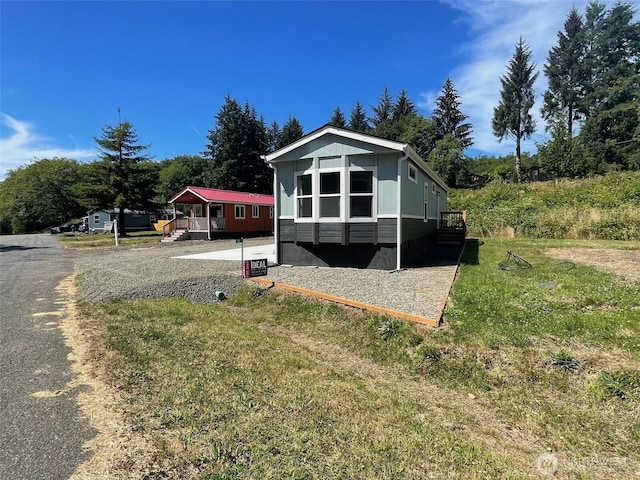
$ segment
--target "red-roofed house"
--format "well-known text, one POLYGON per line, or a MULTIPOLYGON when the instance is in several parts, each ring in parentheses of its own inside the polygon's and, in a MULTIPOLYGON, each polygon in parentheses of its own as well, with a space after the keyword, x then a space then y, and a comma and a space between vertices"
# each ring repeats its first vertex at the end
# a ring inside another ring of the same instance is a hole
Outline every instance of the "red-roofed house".
POLYGON ((270 195, 188 186, 167 201, 174 206, 174 218, 162 228, 166 242, 185 239, 211 239, 221 234, 246 233, 273 233, 273 218, 274 196, 270 195), (183 218, 177 218, 178 205, 188 205, 190 213, 183 218))

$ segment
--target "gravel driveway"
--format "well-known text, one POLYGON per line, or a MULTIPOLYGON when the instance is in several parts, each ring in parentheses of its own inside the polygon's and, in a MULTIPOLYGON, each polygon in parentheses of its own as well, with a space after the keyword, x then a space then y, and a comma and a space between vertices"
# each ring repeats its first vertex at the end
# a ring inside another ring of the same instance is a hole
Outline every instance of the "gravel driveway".
MULTIPOLYGON (((82 273, 79 292, 80 299, 91 302, 99 302, 111 299, 161 298, 183 296, 195 303, 216 303, 215 291, 220 290, 228 296, 234 294, 243 283, 240 273, 240 262, 216 260, 175 258, 175 257, 236 248, 235 240, 193 241, 81 252, 76 261, 76 271, 82 273)), ((456 266, 454 262, 447 265, 403 270, 394 272, 348 268, 308 267, 270 267, 267 279, 277 282, 351 300, 430 319, 437 319, 447 297, 456 266)), ((274 242, 272 236, 267 238, 245 239, 245 246, 264 245, 274 242)))

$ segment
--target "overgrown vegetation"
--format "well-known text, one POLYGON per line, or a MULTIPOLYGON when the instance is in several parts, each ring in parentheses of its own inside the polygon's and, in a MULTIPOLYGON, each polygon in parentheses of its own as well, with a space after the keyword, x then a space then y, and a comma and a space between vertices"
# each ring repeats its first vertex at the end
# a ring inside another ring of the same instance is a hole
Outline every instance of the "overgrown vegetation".
POLYGON ((455 190, 450 192, 448 208, 455 210, 468 210, 468 227, 472 236, 491 237, 521 237, 571 239, 602 239, 619 240, 640 239, 640 172, 623 172, 582 180, 569 180, 516 184, 494 182, 479 190, 455 190))
MULTIPOLYGON (((137 432, 151 441, 154 455, 146 464, 136 464, 135 457, 113 465, 119 475, 137 468, 149 478, 472 478, 528 478, 537 474, 535 462, 549 447, 559 460, 559 473, 570 478, 625 478, 640 469, 640 429, 637 422, 640 387, 640 309, 640 286, 580 265, 573 267, 544 255, 545 249, 564 245, 557 241, 488 240, 468 247, 446 314, 447 326, 434 332, 409 323, 261 288, 246 288, 229 301, 212 306, 192 305, 183 300, 116 302, 84 308, 85 331, 96 330, 106 343, 95 341, 93 361, 101 361, 104 379, 124 391, 125 413, 137 432), (532 269, 507 271, 496 268, 508 250, 530 261, 532 269)), ((640 242, 625 246, 640 248, 640 242)))

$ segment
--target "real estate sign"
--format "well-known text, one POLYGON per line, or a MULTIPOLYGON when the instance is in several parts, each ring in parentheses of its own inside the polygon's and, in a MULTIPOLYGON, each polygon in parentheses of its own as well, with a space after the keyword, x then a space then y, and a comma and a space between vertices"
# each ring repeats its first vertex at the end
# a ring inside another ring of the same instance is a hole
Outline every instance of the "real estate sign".
POLYGON ((267 259, 245 260, 244 263, 244 278, 248 278, 267 275, 267 259))

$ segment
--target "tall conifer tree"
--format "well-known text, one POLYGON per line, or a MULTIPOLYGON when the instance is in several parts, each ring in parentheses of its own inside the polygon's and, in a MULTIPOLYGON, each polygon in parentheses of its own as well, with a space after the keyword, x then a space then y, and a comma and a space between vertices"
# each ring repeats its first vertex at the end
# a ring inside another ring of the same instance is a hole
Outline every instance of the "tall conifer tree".
POLYGON ((501 86, 500 100, 498 106, 494 108, 494 113, 492 123, 493 133, 501 141, 505 138, 510 138, 514 140, 516 145, 516 154, 515 165, 517 180, 522 181, 521 162, 521 144, 522 140, 530 137, 535 131, 535 122, 529 113, 535 102, 533 86, 538 74, 535 70, 535 63, 531 62, 532 52, 521 37, 515 48, 514 54, 507 68, 507 73, 500 78, 501 86))
POLYGON ((432 117, 438 132, 438 139, 444 139, 445 136, 450 135, 460 141, 465 149, 473 144, 473 139, 471 136, 473 129, 472 124, 467 122, 468 116, 461 112, 460 108, 461 104, 459 96, 452 81, 448 77, 442 88, 441 93, 436 100, 436 107, 433 112, 432 117))
POLYGON ((542 108, 542 114, 547 123, 547 131, 551 130, 554 125, 559 123, 564 125, 567 138, 571 138, 573 134, 573 123, 582 118, 581 107, 585 93, 586 70, 583 64, 586 50, 584 38, 583 22, 578 11, 574 7, 570 12, 564 24, 564 31, 558 32, 558 42, 549 52, 547 62, 544 67, 543 71, 548 80, 548 88, 544 95, 544 104, 542 108))
POLYGON ((139 145, 138 136, 130 122, 125 121, 115 126, 104 126, 102 138, 94 137, 99 149, 100 161, 93 165, 103 173, 101 185, 88 186, 84 189, 86 197, 92 197, 98 201, 98 208, 119 208, 118 228, 120 236, 126 236, 125 209, 136 210, 155 210, 158 206, 153 200, 156 196, 155 188, 158 183, 158 169, 151 161, 151 157, 144 153, 151 145, 139 145))

